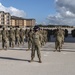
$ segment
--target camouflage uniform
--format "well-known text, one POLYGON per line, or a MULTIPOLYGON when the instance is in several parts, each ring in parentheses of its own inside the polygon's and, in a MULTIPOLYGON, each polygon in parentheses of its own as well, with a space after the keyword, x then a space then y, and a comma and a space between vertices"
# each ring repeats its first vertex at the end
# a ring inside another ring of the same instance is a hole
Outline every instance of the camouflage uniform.
POLYGON ((30 31, 28 33, 28 49, 29 51, 32 46, 32 40, 33 30, 31 28, 30 31))
POLYGON ((1 30, 2 38, 2 46, 3 50, 5 46, 7 50, 7 29, 6 31, 4 27, 2 31, 1 30))
POLYGON ((28 34, 29 30, 27 28, 25 31, 25 39, 27 43, 28 41, 28 34))
POLYGON ((44 43, 48 42, 47 41, 47 31, 45 29, 43 33, 44 37, 44 43))
POLYGON ((37 55, 39 59, 39 63, 41 63, 41 59, 40 48, 40 41, 41 37, 38 31, 39 28, 38 27, 34 27, 34 32, 32 37, 33 37, 32 45, 31 56, 31 60, 32 62, 35 56, 35 49, 37 51, 37 55))
POLYGON ((11 29, 10 27, 9 34, 9 45, 10 47, 14 47, 15 37, 15 32, 12 27, 11 29))
POLYGON ((61 29, 62 35, 62 44, 64 44, 65 32, 65 31, 61 29))
POLYGON ((15 44, 19 46, 20 42, 19 30, 20 29, 16 28, 15 33, 15 44))
POLYGON ((56 39, 55 43, 55 47, 56 51, 58 47, 59 49, 59 53, 60 51, 60 50, 62 47, 63 35, 62 30, 60 29, 58 29, 55 34, 56 39))
POLYGON ((20 43, 24 45, 24 34, 25 34, 23 29, 21 27, 20 32, 20 43))
POLYGON ((41 47, 44 46, 44 40, 43 29, 40 29, 39 33, 42 39, 40 40, 41 46, 41 47))

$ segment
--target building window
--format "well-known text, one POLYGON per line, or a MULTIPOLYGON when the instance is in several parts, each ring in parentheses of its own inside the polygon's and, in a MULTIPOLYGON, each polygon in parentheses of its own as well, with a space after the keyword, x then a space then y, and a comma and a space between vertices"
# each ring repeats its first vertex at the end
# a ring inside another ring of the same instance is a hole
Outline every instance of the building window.
POLYGON ((2 21, 4 21, 4 18, 1 18, 2 21))
POLYGON ((1 22, 1 24, 4 24, 4 22, 1 22))
POLYGON ((4 17, 4 15, 1 15, 1 17, 4 17))

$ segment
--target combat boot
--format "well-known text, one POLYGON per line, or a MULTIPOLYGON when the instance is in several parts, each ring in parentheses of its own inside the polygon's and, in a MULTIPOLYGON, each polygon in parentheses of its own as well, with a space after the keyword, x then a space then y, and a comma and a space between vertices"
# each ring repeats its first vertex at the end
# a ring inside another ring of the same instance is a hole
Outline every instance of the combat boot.
POLYGON ((39 57, 39 63, 42 63, 41 59, 39 57))
POLYGON ((61 52, 60 48, 59 47, 59 52, 61 52))
POLYGON ((31 62, 33 62, 34 61, 32 57, 30 61, 31 62))
POLYGON ((39 63, 42 63, 42 61, 39 61, 39 63))
POLYGON ((31 50, 29 49, 25 50, 27 51, 31 50))

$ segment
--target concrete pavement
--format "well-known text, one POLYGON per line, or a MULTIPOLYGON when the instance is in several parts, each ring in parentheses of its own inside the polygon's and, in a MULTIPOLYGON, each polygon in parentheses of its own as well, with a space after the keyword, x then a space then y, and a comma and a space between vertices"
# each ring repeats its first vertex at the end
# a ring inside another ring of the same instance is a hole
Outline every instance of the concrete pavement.
POLYGON ((34 61, 34 62, 29 63, 31 62, 29 62, 31 55, 31 51, 26 51, 27 47, 27 43, 26 42, 24 46, 22 46, 13 48, 9 48, 6 52, 6 50, 0 50, 0 75, 75 75, 75 44, 73 43, 64 43, 63 48, 61 52, 53 52, 54 48, 54 42, 49 42, 42 48, 41 49, 42 63, 38 63, 38 59, 36 54, 34 61))

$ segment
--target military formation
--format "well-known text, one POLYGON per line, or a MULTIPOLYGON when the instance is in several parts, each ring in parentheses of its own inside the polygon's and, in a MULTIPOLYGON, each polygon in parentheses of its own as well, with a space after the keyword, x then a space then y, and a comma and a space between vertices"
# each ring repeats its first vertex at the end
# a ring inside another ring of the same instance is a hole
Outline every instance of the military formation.
POLYGON ((34 61, 35 54, 35 50, 37 52, 37 56, 39 60, 39 63, 42 63, 41 57, 40 48, 42 48, 46 43, 51 41, 50 37, 52 36, 50 35, 54 35, 55 39, 55 48, 54 52, 57 51, 59 51, 60 52, 62 48, 63 43, 64 45, 65 34, 65 30, 61 29, 62 28, 57 28, 57 29, 53 31, 51 30, 41 28, 37 26, 32 27, 34 28, 31 27, 30 29, 16 28, 10 27, 10 28, 8 31, 4 26, 2 30, 1 29, 2 41, 2 49, 5 49, 6 50, 10 47, 14 48, 15 45, 19 47, 22 43, 23 46, 26 41, 28 44, 28 49, 25 51, 31 51, 31 58, 30 62, 34 61), (9 45, 6 43, 9 42, 9 45))
POLYGON ((63 31, 60 27, 59 29, 57 29, 54 35, 56 40, 55 41, 55 47, 56 51, 55 49, 56 52, 58 48, 59 53, 61 48, 62 50, 62 46, 64 43, 64 38, 65 34, 64 29, 63 31))

